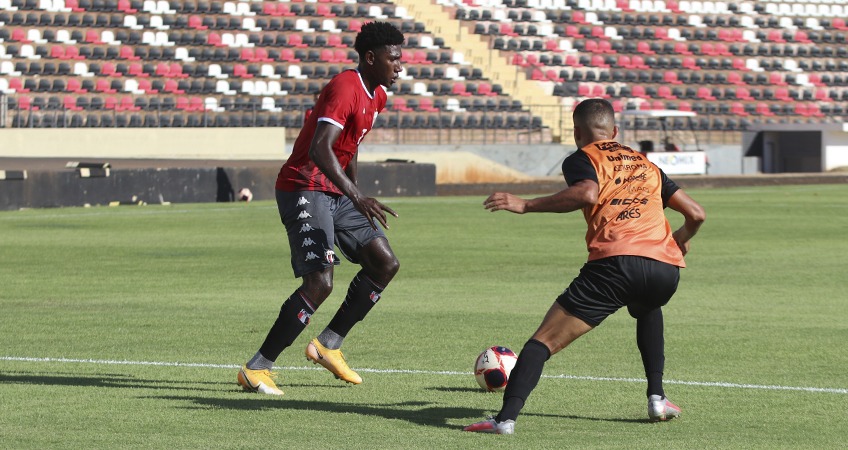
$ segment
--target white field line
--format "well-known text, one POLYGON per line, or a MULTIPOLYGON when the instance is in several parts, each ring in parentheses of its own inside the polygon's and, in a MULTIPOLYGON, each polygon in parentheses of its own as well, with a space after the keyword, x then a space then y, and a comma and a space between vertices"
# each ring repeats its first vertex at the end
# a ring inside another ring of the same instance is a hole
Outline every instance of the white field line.
MULTIPOLYGON (((221 364, 139 361, 88 359, 52 358, 0 356, 0 361, 31 362, 62 363, 77 363, 99 365, 122 365, 176 367, 227 369, 235 369, 241 366, 233 364, 221 364)), ((848 394, 848 388, 827 388, 792 386, 746 384, 723 382, 709 382, 670 380, 663 380, 667 384, 694 386, 783 391, 796 391, 816 393, 848 394)), ((380 369, 356 368, 358 372, 385 374, 411 374, 460 376, 469 376, 472 372, 446 371, 434 371, 399 369, 380 369)), ((644 379, 632 378, 563 375, 543 375, 542 378, 590 381, 603 381, 633 383, 644 383, 644 379)), ((291 366, 282 366, 280 370, 324 370, 317 367, 291 366)))

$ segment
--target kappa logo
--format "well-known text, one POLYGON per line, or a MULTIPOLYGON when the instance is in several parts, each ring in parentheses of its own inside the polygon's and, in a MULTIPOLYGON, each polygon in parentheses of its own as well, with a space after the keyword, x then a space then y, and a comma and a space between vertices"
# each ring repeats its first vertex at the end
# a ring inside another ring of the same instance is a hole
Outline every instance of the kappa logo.
POLYGON ((297 202, 297 206, 301 206, 305 204, 309 204, 310 202, 304 197, 300 197, 297 202))
POLYGON ((313 230, 313 228, 310 224, 306 223, 304 224, 303 224, 300 230, 300 233, 308 232, 313 230))
POLYGON ((335 261, 335 254, 333 250, 327 250, 325 253, 325 260, 329 263, 334 263, 335 261))
POLYGON ((305 309, 301 309, 301 310, 298 314, 298 320, 304 324, 304 325, 308 325, 310 322, 311 316, 305 309))
POLYGON ((309 261, 320 258, 318 256, 318 255, 311 251, 309 252, 308 252, 305 258, 305 261, 309 261))
POLYGON ((315 244, 315 240, 314 242, 310 237, 308 237, 304 239, 302 243, 302 247, 305 247, 310 246, 315 244))
POLYGON ((301 211, 298 216, 298 219, 302 219, 311 218, 312 216, 306 211, 301 211))
POLYGON ((377 303, 381 297, 381 294, 376 292, 377 291, 372 291, 369 296, 369 298, 372 302, 373 303, 377 303))

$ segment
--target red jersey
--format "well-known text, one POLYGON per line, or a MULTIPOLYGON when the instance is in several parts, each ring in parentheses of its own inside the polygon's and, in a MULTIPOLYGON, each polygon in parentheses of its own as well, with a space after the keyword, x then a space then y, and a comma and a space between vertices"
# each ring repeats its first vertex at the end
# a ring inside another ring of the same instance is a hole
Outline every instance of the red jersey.
POLYGON ((321 171, 309 157, 309 150, 319 122, 326 122, 343 130, 338 139, 332 146, 332 150, 344 170, 356 154, 359 145, 367 133, 371 130, 378 115, 386 105, 387 95, 383 87, 379 85, 372 96, 368 91, 358 70, 351 69, 343 72, 333 78, 323 89, 311 113, 307 118, 294 144, 292 154, 282 167, 277 178, 275 189, 285 191, 311 190, 339 194, 343 194, 321 171))
POLYGON ((614 141, 599 141, 588 145, 566 158, 563 164, 563 172, 569 185, 585 179, 596 181, 600 188, 597 204, 583 209, 588 228, 586 238, 590 261, 612 256, 627 255, 643 256, 680 267, 685 267, 682 253, 672 237, 672 231, 663 211, 668 200, 679 188, 661 169, 651 162, 642 154, 614 141))

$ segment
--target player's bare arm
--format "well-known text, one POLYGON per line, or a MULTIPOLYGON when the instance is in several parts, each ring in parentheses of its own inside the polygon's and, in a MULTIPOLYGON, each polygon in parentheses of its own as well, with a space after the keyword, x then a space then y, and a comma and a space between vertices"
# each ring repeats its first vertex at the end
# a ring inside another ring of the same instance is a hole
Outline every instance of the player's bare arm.
POLYGON ((384 228, 388 229, 386 211, 397 218, 397 214, 392 209, 373 198, 364 196, 355 183, 355 167, 353 171, 354 179, 350 179, 350 174, 344 170, 332 150, 332 146, 341 134, 341 129, 331 124, 324 122, 320 122, 317 127, 316 132, 310 147, 309 156, 321 170, 353 203, 356 209, 367 218, 374 228, 373 219, 377 220, 384 228))
POLYGON ((557 193, 547 196, 527 200, 508 193, 494 193, 484 201, 484 208, 490 211, 504 210, 520 214, 531 212, 549 212, 562 213, 574 211, 597 203, 599 188, 597 183, 591 180, 582 180, 557 193))
POLYGON ((673 194, 668 202, 668 207, 680 213, 684 216, 684 224, 672 234, 674 239, 684 256, 689 252, 689 242, 695 235, 707 217, 702 206, 680 189, 673 194))

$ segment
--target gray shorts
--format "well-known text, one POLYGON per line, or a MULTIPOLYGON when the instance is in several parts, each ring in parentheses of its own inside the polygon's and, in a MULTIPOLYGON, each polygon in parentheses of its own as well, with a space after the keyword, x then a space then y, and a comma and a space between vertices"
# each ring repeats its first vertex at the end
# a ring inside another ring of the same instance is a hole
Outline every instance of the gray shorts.
POLYGON ((291 261, 295 277, 299 277, 341 263, 333 250, 336 245, 346 259, 357 264, 359 251, 373 239, 386 236, 378 224, 376 231, 364 216, 356 210, 348 197, 341 195, 331 195, 318 191, 309 191, 287 192, 276 190, 276 198, 281 219, 286 229, 291 251, 291 261))

